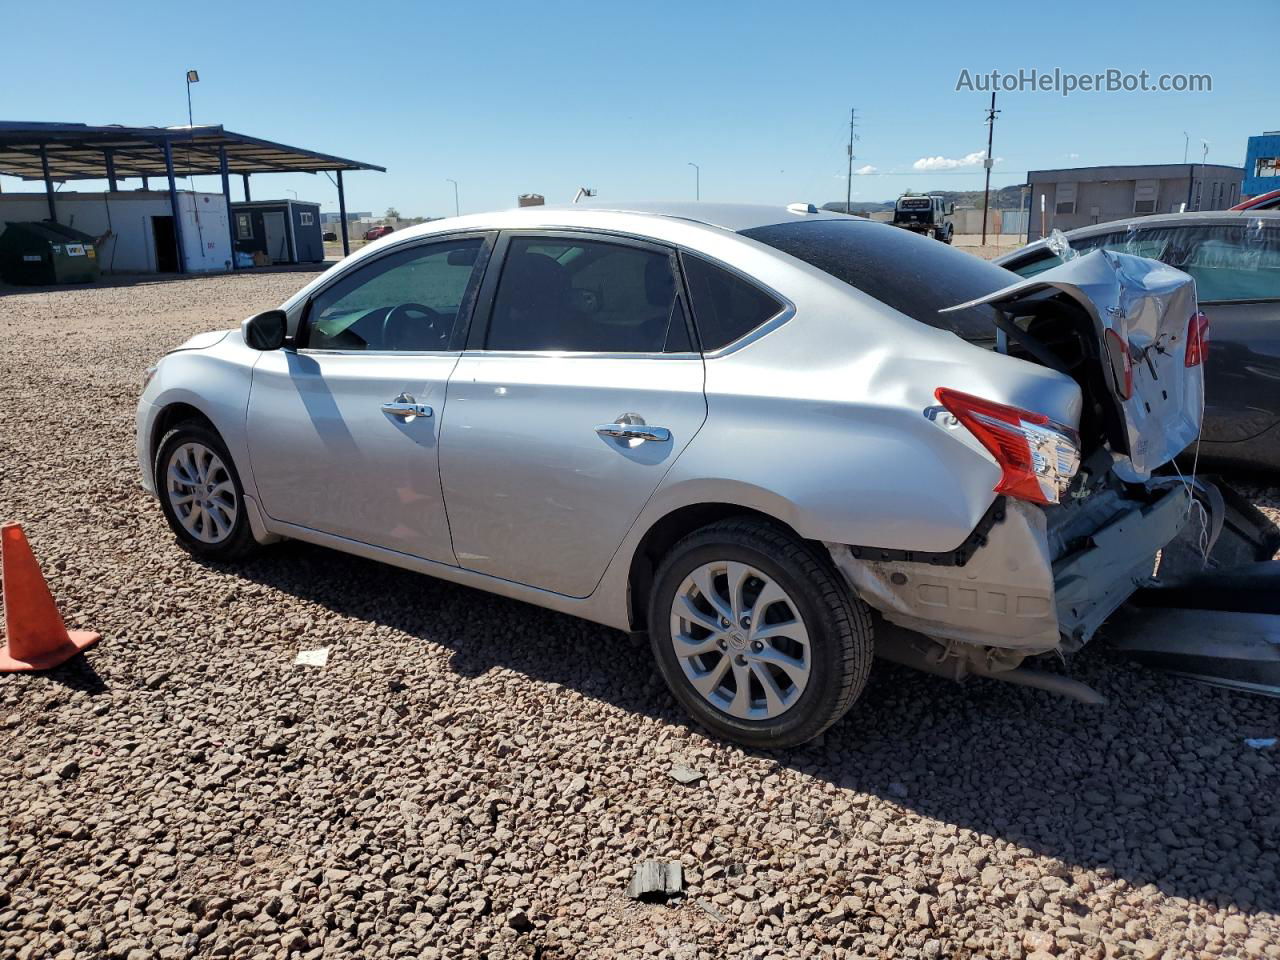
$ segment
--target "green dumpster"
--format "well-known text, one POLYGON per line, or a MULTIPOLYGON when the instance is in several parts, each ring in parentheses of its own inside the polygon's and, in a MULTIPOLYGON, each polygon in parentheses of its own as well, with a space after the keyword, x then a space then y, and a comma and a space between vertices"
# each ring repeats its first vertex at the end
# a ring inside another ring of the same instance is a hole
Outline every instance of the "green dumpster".
POLYGON ((48 221, 35 222, 6 222, 4 231, 0 235, 0 279, 11 284, 34 285, 93 282, 99 277, 99 266, 93 237, 67 226, 48 221))

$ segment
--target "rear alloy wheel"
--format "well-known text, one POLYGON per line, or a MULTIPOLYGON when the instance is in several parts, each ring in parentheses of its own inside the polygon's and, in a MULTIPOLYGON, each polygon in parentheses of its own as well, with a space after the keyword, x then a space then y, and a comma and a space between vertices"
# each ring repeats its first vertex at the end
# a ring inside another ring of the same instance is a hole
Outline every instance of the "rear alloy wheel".
POLYGON ((715 524, 688 536, 671 550, 656 575, 649 616, 650 635, 658 665, 675 695, 694 716, 722 737, 757 747, 791 747, 812 739, 842 716, 860 693, 870 668, 872 641, 868 612, 817 550, 774 526, 742 518, 715 524))
POLYGON ((216 560, 231 560, 247 555, 256 548, 246 516, 241 485, 230 456, 216 433, 201 422, 187 421, 168 432, 161 442, 155 465, 155 484, 165 516, 181 545, 192 554, 216 560))
POLYGON ((786 713, 803 694, 812 670, 809 635, 794 600, 768 575, 745 562, 715 561, 697 567, 684 579, 673 600, 670 629, 672 646, 687 680, 712 706, 742 720, 774 720, 786 713))

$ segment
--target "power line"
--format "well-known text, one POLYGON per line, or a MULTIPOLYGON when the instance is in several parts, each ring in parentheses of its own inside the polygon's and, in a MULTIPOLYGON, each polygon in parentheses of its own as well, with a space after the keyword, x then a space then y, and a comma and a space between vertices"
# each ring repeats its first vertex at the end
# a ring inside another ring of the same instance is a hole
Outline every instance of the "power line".
MULTIPOLYGON (((943 170, 939 171, 876 171, 858 175, 861 177, 900 176, 924 176, 928 177, 945 176, 977 176, 977 170, 943 170)), ((994 176, 1009 176, 1022 178, 1023 174, 1012 171, 993 171, 994 176)))

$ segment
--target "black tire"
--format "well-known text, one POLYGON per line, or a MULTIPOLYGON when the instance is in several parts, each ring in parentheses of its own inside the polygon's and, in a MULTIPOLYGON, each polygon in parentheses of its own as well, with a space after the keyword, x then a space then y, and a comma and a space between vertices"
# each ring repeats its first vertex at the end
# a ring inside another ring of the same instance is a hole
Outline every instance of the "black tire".
POLYGON ((768 749, 796 747, 818 736, 846 713, 865 687, 873 656, 873 632, 868 609, 851 591, 825 555, 782 529, 750 517, 721 521, 691 533, 673 547, 659 565, 650 598, 648 622, 651 643, 659 669, 674 695, 693 717, 720 737, 751 747, 768 749), (676 593, 689 574, 702 565, 719 561, 744 561, 775 580, 794 602, 810 638, 810 678, 795 703, 777 717, 757 721, 733 717, 704 698, 686 676, 671 641, 671 612, 676 593))
POLYGON ((214 561, 230 561, 244 558, 257 551, 259 544, 254 540, 248 519, 242 485, 235 465, 220 436, 209 426, 203 422, 191 420, 181 422, 165 434, 158 447, 153 472, 157 494, 164 515, 179 544, 193 556, 214 561), (201 540, 186 529, 178 517, 168 495, 167 466, 175 449, 190 442, 199 443, 215 453, 224 465, 234 489, 236 515, 229 531, 222 539, 212 543, 201 540))

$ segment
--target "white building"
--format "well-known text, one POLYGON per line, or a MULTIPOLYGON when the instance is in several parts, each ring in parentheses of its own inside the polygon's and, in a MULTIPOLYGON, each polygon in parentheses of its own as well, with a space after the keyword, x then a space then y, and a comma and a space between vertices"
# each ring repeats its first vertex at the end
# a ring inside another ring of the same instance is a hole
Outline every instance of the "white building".
MULTIPOLYGON (((94 193, 58 192, 53 196, 58 222, 98 238, 98 259, 102 273, 178 272, 179 263, 170 197, 167 191, 138 191, 94 193)), ((226 205, 223 194, 179 191, 178 204, 181 215, 180 229, 187 268, 190 273, 226 272, 232 269, 232 252, 226 205)), ((45 193, 0 194, 0 234, 6 222, 40 221, 49 218, 48 202, 45 193)))

